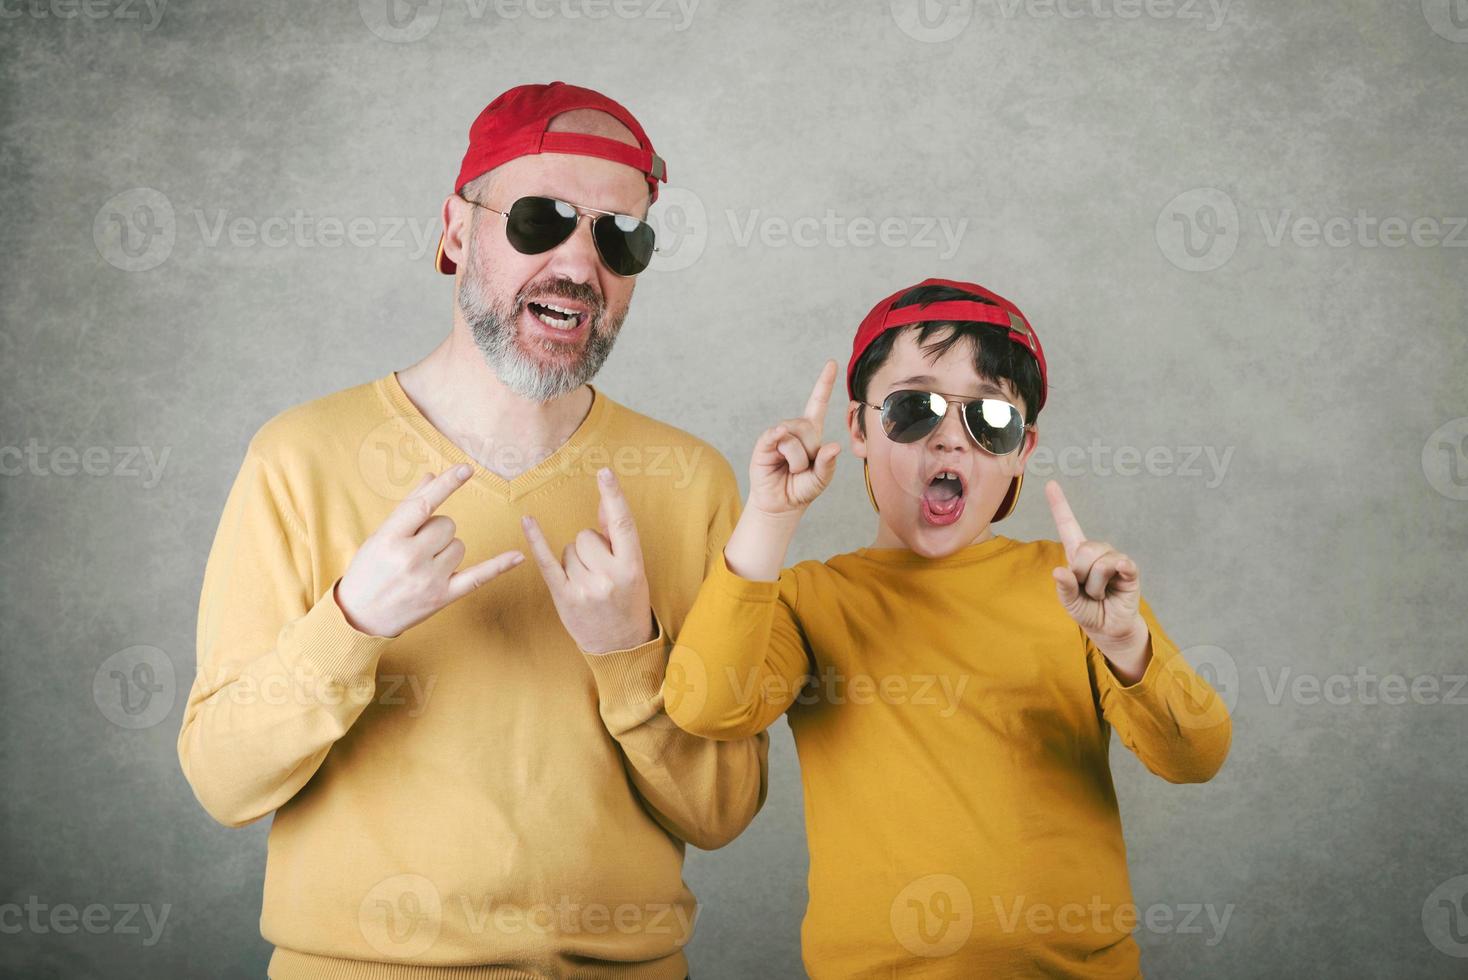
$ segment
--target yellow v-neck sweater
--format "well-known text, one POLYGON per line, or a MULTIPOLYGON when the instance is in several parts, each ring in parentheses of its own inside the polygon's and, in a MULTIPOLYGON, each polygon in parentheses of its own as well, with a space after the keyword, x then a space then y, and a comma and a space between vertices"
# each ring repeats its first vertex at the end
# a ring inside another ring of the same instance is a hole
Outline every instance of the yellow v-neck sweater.
POLYGON ((712 849, 733 839, 752 819, 766 795, 766 736, 714 743, 684 733, 669 721, 659 695, 670 644, 739 515, 733 471, 713 446, 594 392, 590 411, 567 443, 508 482, 480 465, 423 418, 392 374, 285 411, 256 432, 228 497, 204 575, 198 627, 197 670, 177 743, 184 772, 207 813, 232 828, 272 813, 260 931, 276 947, 268 972, 276 980, 421 980, 544 976, 683 978, 696 905, 680 876, 685 842, 712 849), (464 566, 512 548, 526 550, 519 517, 534 514, 556 553, 598 519, 597 468, 613 467, 638 523, 659 635, 643 645, 598 656, 582 652, 564 629, 536 566, 529 560, 393 639, 362 634, 347 623, 332 594, 356 549, 425 473, 467 461, 474 476, 441 507, 468 548, 464 566))
POLYGON ((729 569, 721 551, 678 638, 664 684, 670 716, 685 729, 714 738, 746 738, 787 712, 801 765, 810 867, 802 946, 807 971, 815 978, 1136 977, 1139 956, 1121 823, 1107 755, 1111 730, 1154 772, 1173 782, 1207 781, 1222 764, 1232 736, 1228 711, 1213 689, 1189 667, 1143 600, 1154 653, 1141 680, 1125 686, 1058 602, 1051 570, 1066 563, 1060 543, 994 537, 935 560, 901 548, 869 548, 784 569, 776 581, 746 580, 729 569))

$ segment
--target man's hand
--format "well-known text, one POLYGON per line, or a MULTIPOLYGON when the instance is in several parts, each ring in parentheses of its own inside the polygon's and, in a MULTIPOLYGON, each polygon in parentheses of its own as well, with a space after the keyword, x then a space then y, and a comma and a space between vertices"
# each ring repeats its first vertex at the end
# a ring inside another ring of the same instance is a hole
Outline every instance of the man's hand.
POLYGON ((466 464, 436 475, 428 473, 356 552, 336 589, 336 602, 351 626, 363 633, 392 638, 485 583, 519 564, 525 556, 517 551, 508 551, 461 571, 455 571, 467 552, 464 543, 456 537, 452 519, 434 513, 467 479, 472 471, 466 464))
POLYGON ((527 514, 522 520, 523 529, 563 624, 583 652, 600 654, 637 646, 654 639, 656 632, 635 518, 611 469, 604 468, 598 472, 600 532, 584 528, 564 550, 561 562, 556 559, 535 519, 527 514))
POLYGON ((764 432, 756 443, 750 466, 750 492, 747 507, 770 517, 798 516, 830 485, 840 448, 839 442, 821 443, 823 424, 837 372, 836 361, 830 360, 826 364, 810 396, 802 416, 785 420, 764 432))
POLYGON ((1139 611, 1140 595, 1139 571, 1130 558, 1105 543, 1087 540, 1058 483, 1053 480, 1047 482, 1045 491, 1069 566, 1053 568, 1059 602, 1109 661, 1115 674, 1128 685, 1141 679, 1151 655, 1149 630, 1139 611))

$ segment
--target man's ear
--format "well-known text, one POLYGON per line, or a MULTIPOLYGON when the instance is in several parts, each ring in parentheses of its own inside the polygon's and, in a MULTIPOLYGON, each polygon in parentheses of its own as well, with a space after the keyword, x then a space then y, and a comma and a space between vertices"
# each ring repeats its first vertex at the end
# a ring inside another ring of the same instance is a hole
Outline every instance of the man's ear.
POLYGON ((444 231, 444 253, 457 267, 462 268, 474 207, 466 203, 456 195, 448 195, 443 203, 441 215, 444 231))
POLYGON ((862 407, 861 403, 853 401, 848 404, 846 421, 851 441, 853 454, 859 459, 866 459, 867 453, 866 440, 861 431, 858 419, 862 407))

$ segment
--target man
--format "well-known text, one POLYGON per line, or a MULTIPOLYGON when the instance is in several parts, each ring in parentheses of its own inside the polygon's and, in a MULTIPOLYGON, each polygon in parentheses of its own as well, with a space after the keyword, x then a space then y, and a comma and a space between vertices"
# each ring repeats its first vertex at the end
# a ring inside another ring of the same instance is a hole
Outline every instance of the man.
POLYGON ((438 269, 456 276, 456 307, 451 335, 416 366, 282 412, 256 432, 232 490, 203 576, 197 670, 178 744, 183 769, 202 805, 218 822, 238 827, 273 812, 260 929, 275 946, 271 978, 684 977, 695 902, 680 877, 685 842, 716 849, 744 829, 765 800, 767 736, 720 744, 684 734, 666 718, 660 690, 673 637, 739 515, 738 489, 730 465, 706 442, 619 405, 589 384, 613 345, 653 241, 643 218, 666 169, 628 110, 598 93, 560 83, 512 88, 476 119, 454 193, 445 200, 438 269), (526 542, 537 570, 519 567, 526 542))

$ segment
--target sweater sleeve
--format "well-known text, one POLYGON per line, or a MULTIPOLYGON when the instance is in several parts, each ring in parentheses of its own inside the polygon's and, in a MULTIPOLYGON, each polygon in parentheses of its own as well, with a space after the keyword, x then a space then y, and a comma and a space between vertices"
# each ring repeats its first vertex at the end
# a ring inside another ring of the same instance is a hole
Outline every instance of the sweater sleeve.
MULTIPOLYGON (((669 717, 667 696, 679 697, 668 660, 674 640, 654 610, 658 635, 637 647, 601 654, 584 653, 597 684, 600 713, 605 726, 621 747, 630 780, 652 816, 674 836, 707 851, 730 843, 748 826, 765 802, 768 788, 768 736, 761 731, 733 741, 710 741, 682 731, 669 717)), ((737 484, 725 463, 726 477, 709 529, 710 553, 720 553, 739 515, 737 484)))
POLYGON ((1104 655, 1087 638, 1085 642, 1090 673, 1101 712, 1121 740, 1152 772, 1173 783, 1207 782, 1220 770, 1231 744, 1231 722, 1228 708, 1219 693, 1193 670, 1161 627, 1144 598, 1139 609, 1149 628, 1152 655, 1141 679, 1126 686, 1112 671, 1104 655))
POLYGON ((686 731, 713 739, 739 739, 768 728, 794 701, 811 673, 811 653, 796 613, 797 586, 794 569, 786 568, 775 583, 746 579, 732 571, 719 550, 671 656, 667 688, 672 719, 686 731))
POLYGON ((341 738, 375 696, 376 666, 388 638, 363 634, 349 624, 335 600, 335 582, 313 593, 309 545, 301 523, 279 496, 279 478, 252 443, 228 496, 205 569, 197 629, 197 671, 186 705, 177 747, 183 772, 205 810, 217 821, 232 828, 252 822, 287 802, 311 779, 335 741, 341 738))

